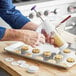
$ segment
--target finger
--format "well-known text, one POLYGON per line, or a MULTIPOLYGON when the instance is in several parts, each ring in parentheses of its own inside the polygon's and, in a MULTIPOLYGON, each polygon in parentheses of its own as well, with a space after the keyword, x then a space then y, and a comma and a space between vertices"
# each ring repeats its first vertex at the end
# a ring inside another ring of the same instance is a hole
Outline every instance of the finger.
POLYGON ((43 34, 44 34, 45 37, 47 37, 47 34, 43 28, 41 32, 43 34))
POLYGON ((54 44, 54 39, 51 39, 50 42, 52 44, 54 44))
POLYGON ((37 42, 37 38, 33 38, 29 41, 34 42, 36 43, 37 42))
POLYGON ((39 45, 40 34, 38 32, 38 38, 36 38, 35 45, 39 45))
POLYGON ((45 43, 45 38, 43 34, 39 34, 39 42, 44 43, 45 43))
POLYGON ((34 48, 37 46, 35 45, 30 45, 34 48))
POLYGON ((45 43, 45 39, 41 38, 39 40, 40 43, 44 44, 45 43))
POLYGON ((45 39, 45 37, 42 33, 40 37, 41 38, 45 39))
POLYGON ((30 44, 32 47, 36 47, 36 44, 31 42, 30 44))
POLYGON ((45 43, 45 38, 42 34, 38 34, 38 38, 36 42, 35 41, 35 45, 37 45, 37 46, 41 43, 45 44, 43 43, 45 43))
POLYGON ((49 37, 50 39, 49 34, 46 38, 47 43, 49 43, 49 37))
POLYGON ((49 43, 54 45, 55 42, 54 37, 50 37, 49 39, 49 43))

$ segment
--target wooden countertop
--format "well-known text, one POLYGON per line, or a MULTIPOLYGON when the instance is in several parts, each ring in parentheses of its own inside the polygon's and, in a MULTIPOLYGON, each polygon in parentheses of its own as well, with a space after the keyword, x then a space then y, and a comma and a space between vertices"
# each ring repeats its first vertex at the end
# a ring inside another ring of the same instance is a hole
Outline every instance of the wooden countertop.
POLYGON ((4 51, 4 48, 9 45, 15 42, 0 42, 0 67, 1 67, 7 71, 7 72, 13 76, 65 76, 63 75, 68 76, 76 76, 76 65, 69 69, 68 70, 57 67, 50 65, 49 65, 42 63, 32 60, 20 57, 19 57, 15 55, 13 55, 4 51), (10 63, 10 62, 3 61, 5 60, 3 59, 7 57, 12 57, 16 60, 21 60, 21 59, 26 61, 28 64, 33 65, 39 66, 40 69, 39 72, 35 73, 36 74, 31 74, 27 72, 26 73, 26 69, 21 68, 18 66, 12 66, 10 63))

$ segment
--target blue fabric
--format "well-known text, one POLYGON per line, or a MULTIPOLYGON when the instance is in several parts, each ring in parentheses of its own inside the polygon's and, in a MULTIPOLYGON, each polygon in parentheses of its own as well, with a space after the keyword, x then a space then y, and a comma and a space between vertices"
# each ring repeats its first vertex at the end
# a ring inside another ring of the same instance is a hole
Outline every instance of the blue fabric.
POLYGON ((2 27, 0 27, 0 39, 2 39, 4 35, 6 28, 2 27))
MULTIPOLYGON (((24 25, 30 21, 27 17, 23 16, 20 11, 16 9, 14 5, 12 4, 12 0, 0 0, 0 17, 6 22, 13 28, 15 29, 19 29, 23 27, 24 25)), ((4 31, 3 28, 1 31, 1 29, 0 28, 1 32, 3 31, 4 33, 5 29, 4 31)), ((0 34, 1 36, 1 33, 0 34)))
POLYGON ((19 29, 25 24, 30 21, 29 19, 21 14, 21 12, 14 8, 16 7, 12 4, 12 0, 0 0, 0 17, 2 17, 2 19, 8 23, 11 27, 15 29, 19 29))

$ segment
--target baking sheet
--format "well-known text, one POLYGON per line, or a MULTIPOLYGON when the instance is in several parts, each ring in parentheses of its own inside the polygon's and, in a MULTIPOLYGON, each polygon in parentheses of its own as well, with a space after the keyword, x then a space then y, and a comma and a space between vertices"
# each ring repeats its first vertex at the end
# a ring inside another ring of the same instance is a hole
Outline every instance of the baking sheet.
POLYGON ((64 68, 68 69, 69 68, 76 64, 76 58, 75 51, 72 50, 72 51, 74 55, 70 55, 65 57, 63 56, 64 57, 62 61, 58 63, 54 63, 56 64, 48 62, 49 59, 53 59, 54 57, 54 55, 59 54, 60 54, 60 49, 55 47, 52 45, 45 43, 47 44, 40 44, 39 46, 35 47, 36 48, 40 49, 40 53, 36 55, 35 55, 32 53, 32 49, 34 49, 34 48, 26 44, 22 42, 18 42, 16 43, 11 45, 5 48, 5 51, 12 53, 14 54, 12 55, 16 54, 17 55, 31 59, 43 62, 43 63, 47 63, 48 64, 53 65, 64 68), (28 46, 29 48, 28 52, 25 53, 31 53, 32 55, 32 57, 29 57, 24 55, 20 53, 16 53, 15 50, 21 50, 22 45, 23 46, 28 46), (43 52, 45 51, 51 51, 52 52, 52 56, 48 58, 45 58, 43 56, 43 52), (74 63, 70 63, 65 60, 69 57, 71 57, 75 59, 75 62, 74 63), (36 59, 35 56, 39 56, 43 57, 44 59, 42 60, 36 59), (65 64, 66 64, 66 65, 65 66, 65 64))

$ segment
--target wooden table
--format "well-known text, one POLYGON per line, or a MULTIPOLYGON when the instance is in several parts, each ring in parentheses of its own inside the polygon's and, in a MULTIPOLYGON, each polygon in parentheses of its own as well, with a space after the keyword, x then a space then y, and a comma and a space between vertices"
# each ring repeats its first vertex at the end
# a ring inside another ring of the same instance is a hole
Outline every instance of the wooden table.
POLYGON ((76 76, 76 65, 73 67, 69 69, 68 70, 57 67, 50 65, 49 65, 42 63, 32 60, 24 58, 14 55, 11 54, 4 51, 4 48, 9 45, 13 43, 16 43, 14 42, 0 42, 0 67, 7 71, 7 72, 13 76, 76 76), (12 57, 16 60, 21 60, 21 59, 26 61, 28 64, 33 65, 39 66, 40 69, 39 72, 35 73, 36 74, 31 74, 27 72, 26 73, 26 69, 24 69, 18 66, 13 66, 9 63, 11 62, 7 62, 3 59, 7 57, 12 57))

